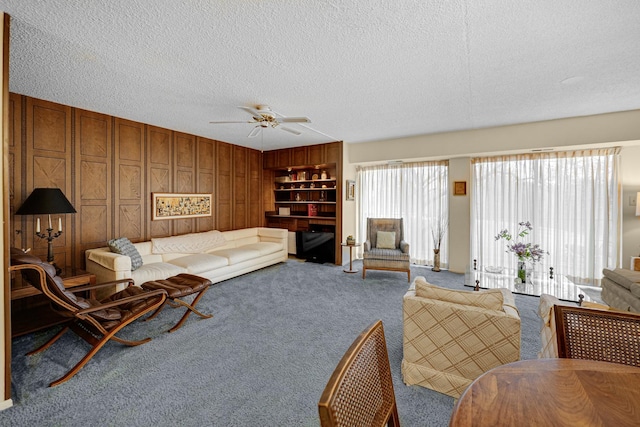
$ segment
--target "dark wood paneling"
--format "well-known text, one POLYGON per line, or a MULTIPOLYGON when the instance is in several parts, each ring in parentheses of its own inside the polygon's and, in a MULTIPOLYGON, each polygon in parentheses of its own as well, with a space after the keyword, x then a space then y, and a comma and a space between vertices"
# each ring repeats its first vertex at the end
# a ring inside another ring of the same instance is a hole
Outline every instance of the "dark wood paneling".
POLYGON ((115 211, 114 236, 125 236, 134 242, 146 240, 145 225, 148 218, 145 214, 145 210, 150 202, 150 197, 146 197, 145 185, 143 175, 145 165, 144 150, 144 126, 138 123, 116 118, 115 123, 115 155, 114 164, 115 186, 115 202, 113 207, 115 211))
MULTIPOLYGON (((214 229, 225 230, 264 225, 262 182, 263 155, 259 151, 126 120, 18 95, 10 94, 10 140, 7 160, 11 178, 9 191, 10 209, 14 213, 34 187, 60 187, 77 209, 77 214, 63 216, 63 235, 55 241, 55 261, 60 266, 84 267, 84 249, 105 245, 108 239, 125 236, 135 242, 157 237, 214 229), (151 192, 186 192, 211 193, 214 197, 214 214, 208 218, 177 220, 151 221, 151 192)), ((11 244, 22 247, 31 247, 36 255, 46 258, 47 242, 34 236, 35 216, 11 217, 11 230, 18 230, 11 244)), ((279 155, 279 161, 288 161, 289 153, 279 155)), ((40 216, 44 228, 48 217, 40 216)), ((57 229, 57 215, 52 219, 57 229)))
POLYGON ((216 203, 215 209, 216 213, 216 229, 222 231, 232 230, 232 208, 233 186, 232 178, 233 156, 233 145, 218 141, 216 143, 216 170, 217 174, 216 191, 215 199, 216 203))
POLYGON ((26 233, 22 232, 26 221, 20 216, 15 216, 15 211, 20 207, 19 202, 23 201, 22 190, 24 183, 21 175, 23 170, 21 166, 22 162, 22 109, 23 105, 21 96, 11 93, 9 101, 9 139, 8 162, 9 186, 10 219, 11 223, 9 240, 12 247, 26 248, 25 244, 26 233))
POLYGON ((74 230, 78 230, 75 237, 74 266, 84 267, 84 251, 91 248, 100 247, 110 238, 112 219, 111 205, 112 199, 112 117, 82 110, 74 109, 75 160, 74 192, 75 196, 74 205, 78 213, 74 217, 74 230))
MULTIPOLYGON (((178 193, 195 193, 196 153, 196 140, 195 136, 174 132, 175 159, 174 191, 178 193)), ((184 234, 194 232, 195 228, 196 220, 192 218, 182 219, 174 220, 174 234, 184 234)))
POLYGON ((233 146, 233 163, 234 167, 233 172, 234 177, 233 208, 233 229, 246 228, 248 223, 248 204, 249 202, 247 185, 248 181, 247 177, 248 157, 247 159, 248 148, 237 146, 233 146))
MULTIPOLYGON (((59 187, 70 201, 74 200, 72 182, 72 153, 71 111, 70 107, 31 98, 26 98, 26 157, 25 161, 26 181, 24 188, 24 198, 17 203, 18 207, 34 188, 45 187, 59 187)), ((58 238, 54 240, 54 254, 55 262, 61 266, 70 265, 72 248, 71 215, 52 215, 53 230, 57 230, 58 217, 63 217, 63 234, 58 238)), ((35 218, 29 217, 26 224, 26 246, 32 248, 34 254, 46 259, 47 253, 47 240, 35 237, 35 218)), ((42 229, 46 228, 47 215, 40 216, 43 225, 42 229)))
MULTIPOLYGON (((151 126, 147 126, 148 155, 147 168, 147 185, 150 193, 158 192, 163 193, 173 192, 173 164, 172 160, 173 144, 173 131, 151 126)), ((148 220, 148 233, 150 237, 163 237, 172 235, 172 227, 173 221, 169 220, 158 220, 154 221, 148 220)), ((151 210, 151 197, 147 201, 151 210)), ((152 217, 151 211, 148 218, 152 217)))
POLYGON ((307 157, 308 153, 308 148, 305 146, 301 147, 295 147, 291 149, 291 160, 292 166, 298 166, 309 165, 307 157))
MULTIPOLYGON (((197 138, 197 162, 198 166, 197 171, 197 176, 196 189, 198 193, 205 193, 214 194, 214 165, 215 141, 203 138, 197 138)), ((208 231, 214 228, 213 222, 214 212, 210 217, 202 218, 198 218, 196 224, 196 231, 208 231)))
POLYGON ((261 170, 262 160, 261 152, 254 150, 248 150, 248 166, 247 170, 248 176, 248 220, 247 227, 258 227, 264 225, 264 213, 262 203, 255 203, 261 199, 262 189, 262 174, 261 170))

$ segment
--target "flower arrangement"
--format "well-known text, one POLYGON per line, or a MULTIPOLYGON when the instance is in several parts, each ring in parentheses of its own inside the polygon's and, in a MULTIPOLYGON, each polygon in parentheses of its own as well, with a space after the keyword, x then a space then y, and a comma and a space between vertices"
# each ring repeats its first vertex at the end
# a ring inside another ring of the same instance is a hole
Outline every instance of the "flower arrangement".
MULTIPOLYGON (((520 241, 516 241, 506 228, 495 237, 495 241, 503 239, 507 241, 507 252, 511 252, 517 256, 519 261, 523 262, 528 261, 533 263, 540 261, 546 252, 538 244, 526 243, 520 241)), ((518 224, 520 228, 516 238, 525 238, 533 228, 530 222, 526 222, 521 222, 518 224)))

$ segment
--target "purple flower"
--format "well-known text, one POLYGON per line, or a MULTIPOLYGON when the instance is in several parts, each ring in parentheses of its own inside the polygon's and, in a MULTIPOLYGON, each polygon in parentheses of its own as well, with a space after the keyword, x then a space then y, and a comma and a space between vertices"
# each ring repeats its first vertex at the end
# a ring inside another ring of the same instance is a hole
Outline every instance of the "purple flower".
MULTIPOLYGON (((541 248, 539 244, 526 243, 519 241, 515 241, 515 242, 507 244, 507 252, 513 253, 518 257, 519 261, 524 261, 537 262, 541 260, 544 254, 549 254, 541 248)), ((519 222, 520 229, 517 236, 521 238, 525 237, 533 228, 530 222, 519 222)), ((507 229, 503 229, 495 238, 496 241, 503 239, 507 241, 512 241, 512 236, 507 229)))

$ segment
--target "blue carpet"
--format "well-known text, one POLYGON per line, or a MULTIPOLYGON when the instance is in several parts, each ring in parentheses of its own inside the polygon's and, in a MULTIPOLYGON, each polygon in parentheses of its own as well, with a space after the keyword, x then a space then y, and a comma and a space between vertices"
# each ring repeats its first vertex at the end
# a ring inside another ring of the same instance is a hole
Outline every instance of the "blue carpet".
MULTIPOLYGON (((404 273, 369 271, 364 282, 359 274, 345 274, 342 267, 290 261, 214 285, 197 305, 202 312, 215 314, 212 319, 201 319, 193 314, 182 328, 171 334, 165 332, 180 318, 184 310, 167 308, 154 320, 131 324, 121 332, 123 338, 138 339, 151 336, 153 341, 137 347, 126 347, 114 342, 108 344, 71 380, 54 388, 47 388, 48 383, 62 375, 82 357, 90 347, 70 332, 45 352, 27 358, 24 354, 46 340, 55 332, 55 328, 13 339, 12 382, 14 406, 0 413, 0 426, 84 426, 88 425, 137 426, 318 426, 317 401, 337 363, 357 335, 374 320, 383 319, 402 426, 446 426, 454 403, 452 398, 422 387, 403 385, 400 372, 402 353, 402 297, 409 285, 404 273)), ((522 320, 522 359, 535 358, 539 345, 539 320, 536 314, 539 298, 516 294, 516 301, 522 320)), ((465 276, 444 271, 437 274, 424 267, 412 267, 412 277, 424 275, 431 283, 462 290, 465 276)), ((361 268, 361 263, 355 261, 354 268, 361 268)))

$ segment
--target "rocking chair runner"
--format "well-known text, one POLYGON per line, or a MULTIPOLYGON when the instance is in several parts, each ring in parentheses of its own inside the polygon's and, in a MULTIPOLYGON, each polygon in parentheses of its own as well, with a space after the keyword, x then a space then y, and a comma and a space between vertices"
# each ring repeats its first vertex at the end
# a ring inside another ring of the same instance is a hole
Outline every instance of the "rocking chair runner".
POLYGON ((125 340, 114 335, 135 320, 161 306, 166 301, 166 292, 162 290, 147 291, 133 285, 133 281, 126 279, 94 285, 79 286, 69 290, 65 288, 60 277, 56 276, 55 267, 31 255, 12 255, 10 271, 20 271, 27 282, 41 291, 50 302, 52 309, 69 320, 62 329, 43 345, 27 354, 29 356, 45 350, 58 340, 69 328, 93 346, 83 358, 63 376, 51 383, 51 387, 65 382, 71 378, 111 339, 125 345, 135 346, 148 342, 151 338, 135 341, 125 340), (90 291, 120 283, 130 283, 127 288, 101 301, 91 298, 83 298, 75 293, 90 291))

